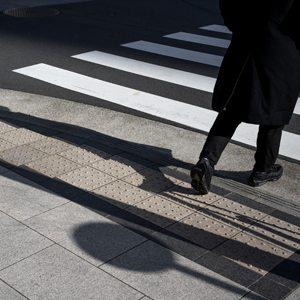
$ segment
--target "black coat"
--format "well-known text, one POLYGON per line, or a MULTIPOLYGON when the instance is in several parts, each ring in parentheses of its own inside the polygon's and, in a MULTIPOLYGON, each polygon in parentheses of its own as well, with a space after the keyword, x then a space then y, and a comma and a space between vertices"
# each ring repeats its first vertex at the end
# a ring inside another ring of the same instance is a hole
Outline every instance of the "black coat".
POLYGON ((224 22, 232 31, 232 39, 221 66, 213 94, 212 108, 220 113, 223 109, 233 110, 241 117, 243 122, 265 125, 284 125, 289 123, 300 91, 300 16, 300 0, 220 0, 220 7, 224 22))

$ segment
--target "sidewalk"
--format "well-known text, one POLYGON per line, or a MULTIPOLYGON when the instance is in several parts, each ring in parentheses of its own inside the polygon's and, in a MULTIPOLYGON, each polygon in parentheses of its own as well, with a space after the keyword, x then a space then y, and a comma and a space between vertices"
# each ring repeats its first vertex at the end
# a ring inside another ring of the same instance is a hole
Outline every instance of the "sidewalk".
MULTIPOLYGON (((259 190, 254 190, 221 178, 214 178, 212 191, 209 195, 199 196, 190 186, 188 172, 190 162, 176 158, 166 149, 162 149, 159 143, 155 147, 136 143, 107 134, 105 125, 97 131, 73 125, 63 114, 72 108, 67 102, 61 104, 61 121, 53 121, 51 108, 56 99, 39 99, 47 101, 49 118, 42 119, 34 115, 29 115, 25 108, 28 103, 38 96, 9 92, 11 102, 19 103, 19 111, 15 113, 1 103, 0 114, 0 220, 1 225, 0 270, 0 299, 189 299, 248 299, 295 300, 300 298, 300 227, 299 208, 294 201, 286 201, 259 190)), ((118 117, 118 112, 110 115, 106 117, 118 117)), ((86 120, 87 124, 99 120, 86 120)))

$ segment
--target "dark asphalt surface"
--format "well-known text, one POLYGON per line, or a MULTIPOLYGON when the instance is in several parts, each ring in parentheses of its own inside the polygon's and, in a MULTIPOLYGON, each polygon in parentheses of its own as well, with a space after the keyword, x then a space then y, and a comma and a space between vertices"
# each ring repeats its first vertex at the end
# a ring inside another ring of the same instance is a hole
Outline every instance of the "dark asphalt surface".
MULTIPOLYGON (((179 32, 179 31, 219 37, 230 38, 227 34, 207 32, 198 28, 202 26, 214 24, 222 25, 223 21, 218 8, 218 0, 167 0, 163 1, 153 0, 140 1, 136 0, 123 1, 119 0, 96 0, 88 2, 47 6, 60 10, 60 15, 44 18, 16 18, 0 14, 0 36, 1 40, 0 49, 1 53, 0 68, 0 88, 8 89, 54 97, 99 106, 156 120, 171 123, 167 121, 102 100, 65 89, 12 72, 12 70, 40 63, 44 63, 88 76, 175 100, 210 109, 211 94, 197 90, 140 76, 122 71, 77 60, 70 56, 96 50, 101 51, 154 64, 216 78, 219 68, 211 66, 163 56, 127 48, 120 46, 125 43, 141 40, 218 55, 224 55, 225 49, 163 38, 164 35, 179 32)), ((294 115, 290 125, 286 127, 287 131, 299 134, 300 116, 294 115)), ((173 124, 182 127, 183 125, 173 124)))

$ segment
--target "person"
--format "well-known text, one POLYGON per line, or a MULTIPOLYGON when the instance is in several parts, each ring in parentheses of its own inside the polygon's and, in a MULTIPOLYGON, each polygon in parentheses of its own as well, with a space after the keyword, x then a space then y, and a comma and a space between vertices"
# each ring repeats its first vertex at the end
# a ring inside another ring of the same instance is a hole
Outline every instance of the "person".
POLYGON ((255 187, 262 185, 270 181, 276 181, 282 176, 283 170, 282 166, 275 163, 278 156, 282 131, 285 125, 289 123, 299 95, 300 87, 300 44, 299 39, 300 17, 299 0, 219 0, 219 7, 225 24, 232 33, 232 39, 223 60, 214 89, 212 105, 213 110, 217 111, 218 115, 209 132, 198 162, 191 170, 192 187, 204 194, 209 193, 213 171, 223 151, 233 135, 238 125, 242 122, 259 125, 253 171, 248 179, 248 184, 255 187))

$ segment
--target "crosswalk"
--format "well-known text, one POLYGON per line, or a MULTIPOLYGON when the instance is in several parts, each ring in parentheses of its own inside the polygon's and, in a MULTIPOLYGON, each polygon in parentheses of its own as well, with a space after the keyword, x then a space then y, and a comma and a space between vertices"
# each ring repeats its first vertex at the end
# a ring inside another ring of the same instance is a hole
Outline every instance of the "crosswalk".
MULTIPOLYGON (((87 76, 42 63, 14 70, 14 72, 74 91, 152 115, 193 128, 208 132, 217 114, 211 110, 137 90, 87 76)), ((97 50, 72 56, 75 59, 123 71, 141 76, 158 80, 206 92, 212 93, 216 79, 211 77, 201 75, 165 67, 102 52, 97 50)), ((120 45, 124 47, 145 52, 154 53, 158 55, 209 65, 218 68, 221 64, 223 57, 218 55, 195 51, 141 40, 120 45)), ((230 33, 226 27, 215 24, 199 28, 209 32, 213 31, 222 35, 227 34, 227 38, 219 38, 202 35, 180 32, 163 36, 167 39, 175 39, 185 42, 200 44, 226 49, 230 42, 230 33)), ((300 139, 300 135, 284 131, 280 150, 280 154, 300 161, 300 139)), ((258 126, 249 124, 241 124, 233 137, 234 140, 248 145, 255 146, 258 126)), ((300 115, 300 101, 298 101, 294 113, 300 115)))

